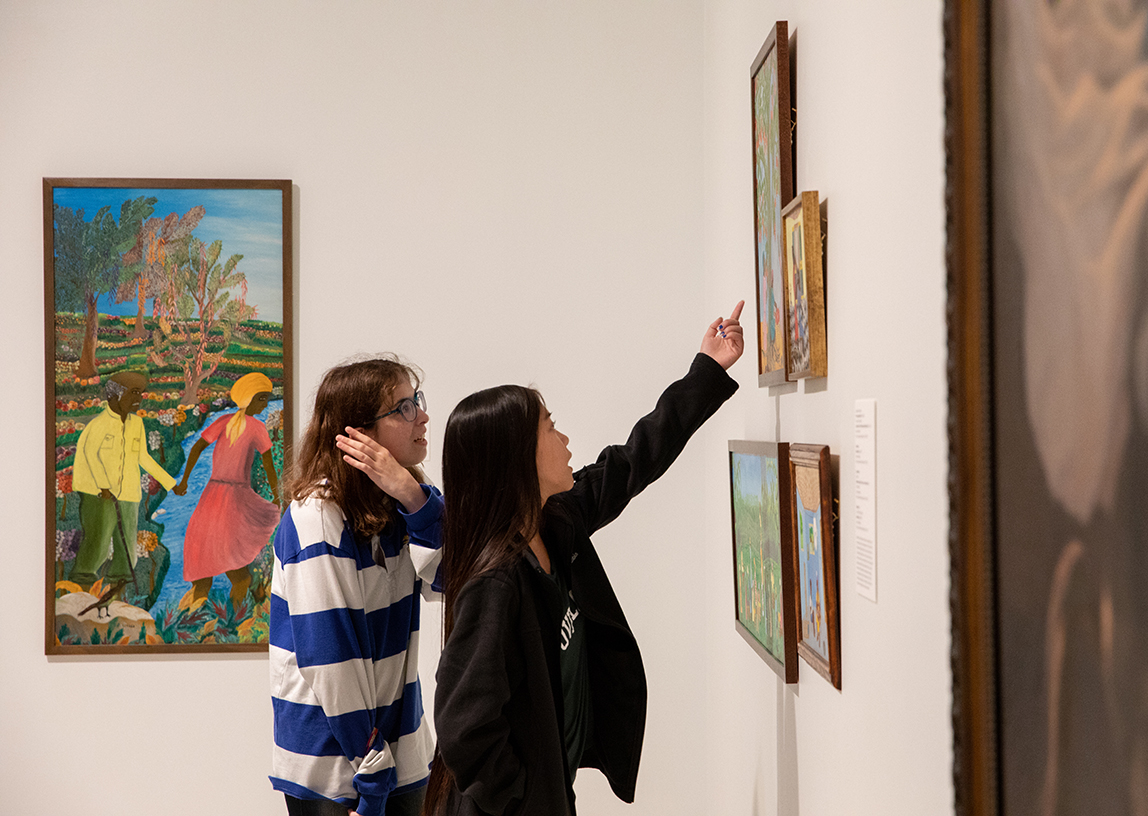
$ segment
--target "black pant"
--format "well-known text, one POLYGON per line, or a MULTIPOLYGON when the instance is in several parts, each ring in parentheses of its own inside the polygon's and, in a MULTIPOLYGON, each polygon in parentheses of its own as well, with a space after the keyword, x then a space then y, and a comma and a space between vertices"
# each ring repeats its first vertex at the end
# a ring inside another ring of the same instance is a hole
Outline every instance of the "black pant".
MULTIPOLYGON (((331 800, 303 800, 285 794, 286 803, 289 816, 347 816, 349 812, 345 807, 331 800)), ((389 797, 386 805, 385 816, 419 816, 426 791, 425 786, 411 791, 389 797)))

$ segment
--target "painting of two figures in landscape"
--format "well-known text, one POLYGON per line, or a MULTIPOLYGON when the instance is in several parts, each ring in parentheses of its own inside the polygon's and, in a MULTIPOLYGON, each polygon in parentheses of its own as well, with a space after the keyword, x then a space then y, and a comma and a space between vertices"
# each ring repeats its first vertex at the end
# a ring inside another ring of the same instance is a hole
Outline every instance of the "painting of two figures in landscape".
POLYGON ((45 179, 46 299, 54 358, 49 378, 50 486, 55 502, 49 525, 47 651, 266 648, 272 555, 269 543, 280 515, 279 481, 290 431, 290 407, 283 404, 291 346, 283 328, 289 300, 290 182, 117 182, 45 179))

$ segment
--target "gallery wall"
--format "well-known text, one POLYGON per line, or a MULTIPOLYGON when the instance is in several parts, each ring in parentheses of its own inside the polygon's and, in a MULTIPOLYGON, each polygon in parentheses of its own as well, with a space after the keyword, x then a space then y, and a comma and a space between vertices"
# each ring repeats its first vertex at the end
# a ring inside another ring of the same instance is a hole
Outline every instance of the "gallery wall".
POLYGON ((736 409, 717 416, 705 452, 707 552, 730 546, 718 523, 730 512, 720 437, 828 444, 840 463, 840 593, 842 689, 839 693, 802 661, 800 683, 786 688, 733 631, 729 558, 707 559, 706 649, 709 726, 704 750, 715 814, 951 814, 946 493, 942 37, 940 0, 755 2, 726 0, 706 3, 705 134, 705 259, 708 303, 743 284, 753 266, 748 86, 750 65, 776 19, 787 19, 795 56, 797 127, 796 190, 817 190, 827 204, 828 242, 826 267, 828 378, 756 389, 752 364, 740 368, 742 392, 736 409), (853 421, 856 400, 877 400, 877 603, 858 595, 854 528, 853 421))
MULTIPOLYGON (((499 382, 533 383, 542 390, 579 463, 621 438, 670 380, 684 372, 708 321, 753 295, 748 70, 774 19, 787 18, 798 39, 799 189, 817 188, 829 202, 829 378, 816 382, 758 390, 750 354, 733 370, 742 388, 669 472, 596 540, 641 645, 650 682, 649 722, 635 806, 621 805, 594 771, 578 779, 580 811, 600 814, 941 813, 951 810, 945 478, 940 0, 647 2, 337 3, 118 2, 0 3, 0 361, 0 381, 8 384, 0 440, 7 457, 0 487, 9 516, 4 626, 0 626, 0 815, 51 808, 84 813, 282 813, 268 782, 271 725, 266 656, 44 657, 43 318, 41 177, 291 178, 296 189, 296 398, 302 420, 320 372, 351 353, 391 349, 424 367, 432 423, 429 473, 439 475, 437 439, 450 408, 466 393, 499 382), (841 455, 843 690, 838 692, 805 666, 799 685, 785 688, 734 632, 724 443, 730 438, 823 442, 841 455), (854 593, 849 450, 854 399, 878 400, 878 603, 854 593)), ((424 624, 424 678, 431 696, 437 615, 424 624)))

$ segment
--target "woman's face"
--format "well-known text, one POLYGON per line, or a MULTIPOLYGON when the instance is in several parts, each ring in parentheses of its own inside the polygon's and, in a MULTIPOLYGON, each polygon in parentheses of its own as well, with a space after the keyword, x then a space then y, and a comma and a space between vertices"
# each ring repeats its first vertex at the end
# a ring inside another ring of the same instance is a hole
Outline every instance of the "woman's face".
POLYGON ((541 496, 543 504, 550 496, 572 489, 574 482, 572 469, 569 464, 571 454, 568 448, 569 438, 557 430, 549 410, 542 406, 539 424, 536 460, 541 496))
POLYGON ((260 392, 253 397, 245 410, 245 414, 249 416, 254 416, 260 413, 266 408, 269 401, 272 396, 270 392, 260 392))
MULTIPOLYGON (((398 411, 375 421, 374 425, 365 429, 365 433, 388 450, 398 463, 404 467, 412 467, 418 465, 425 459, 428 449, 426 434, 429 415, 418 406, 414 421, 405 420, 398 411)), ((376 413, 384 414, 397 407, 402 400, 414 398, 414 387, 407 381, 396 387, 389 400, 381 405, 376 413)))

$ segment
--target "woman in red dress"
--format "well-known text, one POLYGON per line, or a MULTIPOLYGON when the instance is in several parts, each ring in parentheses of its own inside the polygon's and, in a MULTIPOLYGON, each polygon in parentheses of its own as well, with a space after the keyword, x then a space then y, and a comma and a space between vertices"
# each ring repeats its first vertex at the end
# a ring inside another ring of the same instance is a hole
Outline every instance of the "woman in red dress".
POLYGON ((182 480, 173 490, 178 495, 185 495, 189 476, 202 452, 214 442, 211 476, 188 523, 183 549, 184 579, 193 585, 180 603, 193 609, 206 601, 214 576, 225 573, 231 581, 230 597, 234 608, 246 597, 252 578, 248 566, 268 543, 280 518, 279 506, 261 497, 252 488, 250 474, 256 451, 260 454, 273 495, 277 497, 277 479, 271 453, 271 443, 266 426, 254 416, 264 410, 271 396, 272 383, 264 374, 252 372, 242 377, 232 386, 231 397, 239 409, 234 413, 221 416, 205 429, 190 451, 182 480))

